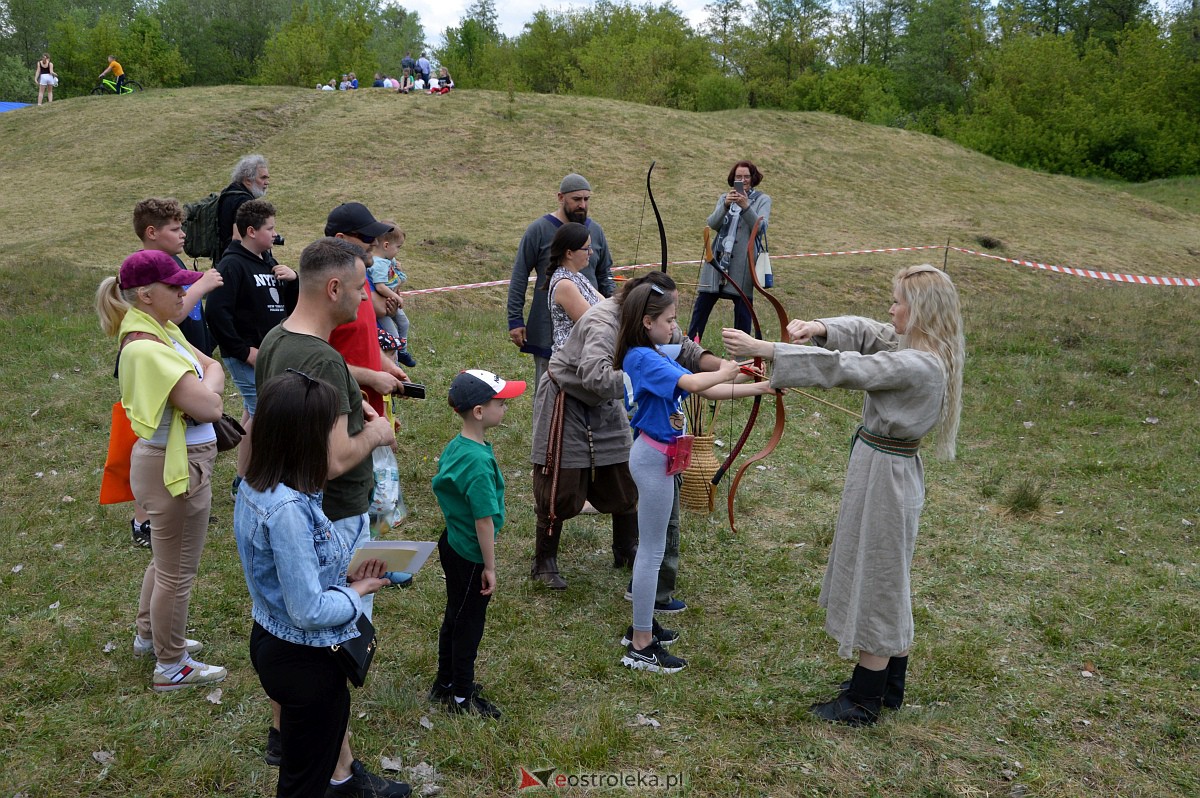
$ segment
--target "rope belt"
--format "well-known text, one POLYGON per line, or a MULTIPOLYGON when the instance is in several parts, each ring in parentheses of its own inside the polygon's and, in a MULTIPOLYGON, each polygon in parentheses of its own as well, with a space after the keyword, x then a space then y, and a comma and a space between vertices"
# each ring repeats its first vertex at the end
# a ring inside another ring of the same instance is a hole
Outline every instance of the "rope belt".
POLYGON ((852 437, 851 444, 853 448, 855 439, 860 439, 871 448, 886 454, 911 458, 917 456, 922 440, 921 438, 908 440, 889 437, 875 434, 860 425, 852 437))

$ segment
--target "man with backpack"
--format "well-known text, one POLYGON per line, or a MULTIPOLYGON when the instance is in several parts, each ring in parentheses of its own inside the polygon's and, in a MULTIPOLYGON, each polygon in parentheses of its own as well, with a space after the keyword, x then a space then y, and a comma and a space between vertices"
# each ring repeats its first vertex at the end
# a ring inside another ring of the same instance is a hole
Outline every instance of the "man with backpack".
POLYGON ((221 193, 218 200, 217 215, 218 245, 213 257, 217 261, 223 256, 231 241, 241 239, 235 224, 237 212, 242 204, 252 199, 259 199, 266 195, 270 179, 267 158, 258 154, 250 154, 241 158, 231 173, 231 182, 221 193))

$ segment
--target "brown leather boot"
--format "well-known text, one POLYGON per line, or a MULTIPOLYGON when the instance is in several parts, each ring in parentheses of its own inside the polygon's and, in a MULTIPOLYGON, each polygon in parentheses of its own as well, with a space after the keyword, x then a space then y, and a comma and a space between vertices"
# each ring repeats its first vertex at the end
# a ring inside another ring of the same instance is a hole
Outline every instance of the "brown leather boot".
POLYGON ((632 568, 636 557, 639 537, 638 532, 637 511, 630 513, 612 516, 613 530, 613 568, 632 568))
POLYGON ((539 524, 536 531, 535 556, 531 569, 531 578, 554 590, 564 590, 568 586, 565 580, 560 576, 556 560, 561 529, 555 531, 560 534, 554 534, 539 524))

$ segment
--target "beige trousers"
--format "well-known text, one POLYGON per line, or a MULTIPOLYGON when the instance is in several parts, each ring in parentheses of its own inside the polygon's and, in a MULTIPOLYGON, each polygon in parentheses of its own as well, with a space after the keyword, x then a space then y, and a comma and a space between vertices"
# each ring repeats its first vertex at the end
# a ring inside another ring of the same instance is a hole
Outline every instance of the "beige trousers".
POLYGON ((143 579, 136 622, 137 633, 144 639, 153 639, 157 661, 165 665, 178 663, 184 655, 190 595, 207 535, 212 492, 211 475, 217 451, 215 442, 188 447, 189 473, 189 488, 184 494, 173 498, 166 489, 163 479, 165 450, 139 440, 133 448, 130 472, 131 488, 138 502, 147 512, 151 526, 152 558, 143 579))

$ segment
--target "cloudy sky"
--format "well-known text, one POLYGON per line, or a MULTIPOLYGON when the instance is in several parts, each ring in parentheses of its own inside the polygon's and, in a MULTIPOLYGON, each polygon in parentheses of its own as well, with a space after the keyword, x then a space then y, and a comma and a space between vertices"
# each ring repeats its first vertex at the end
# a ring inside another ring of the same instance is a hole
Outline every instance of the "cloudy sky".
MULTIPOLYGON (((398 0, 398 5, 418 13, 429 43, 434 47, 442 45, 442 34, 447 27, 457 26, 466 8, 471 4, 471 0, 398 0)), ((509 36, 516 36, 522 32, 524 23, 530 21, 538 9, 559 10, 591 5, 587 2, 558 2, 554 0, 495 0, 501 32, 509 36)), ((704 4, 710 0, 674 0, 674 6, 687 18, 695 29, 705 17, 704 4)), ((656 4, 661 0, 652 0, 656 4)))

